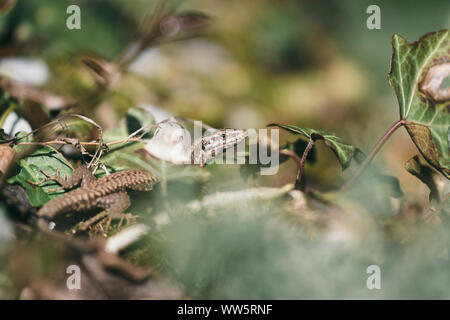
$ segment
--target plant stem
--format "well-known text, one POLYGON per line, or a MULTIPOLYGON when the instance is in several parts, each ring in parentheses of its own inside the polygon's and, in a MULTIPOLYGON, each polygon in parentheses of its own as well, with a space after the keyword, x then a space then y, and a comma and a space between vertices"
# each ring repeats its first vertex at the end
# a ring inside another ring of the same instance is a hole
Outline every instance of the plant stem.
POLYGON ((312 139, 310 139, 306 148, 303 153, 301 161, 300 166, 297 177, 297 183, 301 190, 304 191, 305 187, 305 183, 301 183, 302 181, 301 179, 303 175, 305 162, 306 162, 307 156, 312 148, 314 144, 314 140, 312 139))
POLYGON ((306 148, 304 151, 301 160, 298 156, 293 150, 280 150, 279 153, 290 157, 296 162, 298 169, 296 179, 295 188, 304 191, 305 187, 305 185, 301 183, 302 181, 301 179, 303 175, 305 161, 306 163, 307 156, 314 144, 314 140, 310 139, 306 148))
POLYGON ((347 182, 341 189, 341 191, 346 191, 363 172, 373 159, 384 144, 393 133, 400 127, 406 123, 406 119, 400 119, 393 124, 389 129, 381 138, 374 147, 370 153, 363 162, 355 173, 347 182))
POLYGON ((14 104, 10 104, 10 105, 1 116, 0 119, 0 128, 3 127, 5 121, 7 117, 11 112, 12 110, 13 112, 14 106, 15 108, 14 104))

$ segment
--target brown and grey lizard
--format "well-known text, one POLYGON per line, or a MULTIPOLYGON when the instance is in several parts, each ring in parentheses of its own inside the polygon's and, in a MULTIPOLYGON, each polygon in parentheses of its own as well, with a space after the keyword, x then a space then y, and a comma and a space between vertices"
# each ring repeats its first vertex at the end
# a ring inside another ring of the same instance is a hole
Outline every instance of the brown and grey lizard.
POLYGON ((87 166, 81 166, 74 170, 73 174, 67 180, 58 174, 54 176, 42 171, 46 178, 34 184, 40 184, 46 181, 54 180, 65 189, 72 189, 81 183, 80 187, 51 200, 42 206, 37 213, 38 217, 50 220, 60 214, 70 212, 80 212, 98 208, 104 208, 108 213, 110 218, 117 218, 130 204, 130 200, 126 190, 150 191, 157 180, 155 177, 144 171, 138 170, 126 170, 110 174, 96 180, 87 166))

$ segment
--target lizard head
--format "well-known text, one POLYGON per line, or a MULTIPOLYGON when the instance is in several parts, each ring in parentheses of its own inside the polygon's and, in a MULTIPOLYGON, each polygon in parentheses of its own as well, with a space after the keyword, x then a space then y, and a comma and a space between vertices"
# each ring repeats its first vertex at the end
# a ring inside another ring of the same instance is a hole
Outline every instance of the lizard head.
POLYGON ((159 179, 152 175, 144 171, 138 170, 133 170, 134 176, 135 176, 133 184, 129 186, 129 189, 140 191, 148 191, 152 190, 154 184, 158 183, 159 179))

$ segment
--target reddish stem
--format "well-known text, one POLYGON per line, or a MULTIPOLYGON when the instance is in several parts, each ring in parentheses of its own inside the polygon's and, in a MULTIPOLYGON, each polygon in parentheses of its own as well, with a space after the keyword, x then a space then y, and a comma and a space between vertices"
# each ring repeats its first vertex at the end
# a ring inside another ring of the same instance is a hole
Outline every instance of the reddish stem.
POLYGON ((296 180, 295 187, 300 189, 300 190, 304 191, 305 187, 305 185, 301 183, 302 181, 301 179, 303 175, 305 161, 306 163, 307 156, 314 144, 314 140, 310 139, 307 146, 302 155, 302 156, 301 160, 296 153, 294 151, 290 150, 280 150, 279 153, 291 157, 296 163, 298 168, 296 180))
POLYGON ((373 159, 384 144, 391 135, 400 127, 406 123, 406 119, 400 119, 393 124, 390 128, 381 138, 374 147, 370 153, 363 162, 355 173, 347 182, 341 189, 341 191, 346 191, 363 172, 373 159))
POLYGON ((300 164, 300 166, 297 177, 297 186, 300 186, 300 189, 303 191, 305 188, 305 183, 301 184, 301 179, 303 175, 305 162, 306 162, 307 156, 312 148, 314 144, 314 140, 312 139, 310 139, 306 148, 303 153, 302 158, 300 164))

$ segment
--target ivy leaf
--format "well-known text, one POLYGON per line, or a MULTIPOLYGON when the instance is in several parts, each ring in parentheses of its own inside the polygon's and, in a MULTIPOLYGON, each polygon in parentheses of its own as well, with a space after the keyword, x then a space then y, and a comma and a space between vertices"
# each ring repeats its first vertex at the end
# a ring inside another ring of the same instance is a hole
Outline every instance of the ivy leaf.
POLYGON ((398 35, 394 35, 392 39, 393 50, 390 71, 388 76, 390 84, 396 92, 400 109, 400 118, 405 121, 406 128, 413 141, 427 162, 443 174, 446 178, 450 180, 450 161, 448 137, 450 118, 450 88, 441 88, 442 81, 450 74, 450 31, 444 30, 426 34, 417 41, 409 44, 405 39, 398 35))
POLYGON ((291 125, 269 124, 268 127, 276 126, 295 134, 299 134, 305 137, 314 141, 321 140, 332 150, 338 159, 344 171, 349 166, 351 161, 354 157, 359 161, 360 157, 363 153, 357 148, 345 142, 340 138, 336 136, 332 133, 324 130, 317 130, 309 128, 303 128, 296 126, 291 125))
POLYGON ((45 175, 40 171, 43 170, 52 175, 56 175, 56 170, 58 170, 62 176, 68 177, 72 174, 72 170, 69 164, 57 153, 53 150, 47 147, 43 147, 17 162, 18 169, 19 169, 17 173, 8 179, 8 183, 13 184, 20 184, 25 189, 31 204, 36 207, 40 206, 63 193, 63 191, 48 193, 51 190, 60 186, 57 183, 52 181, 47 182, 41 185, 32 185, 27 181, 38 182, 45 178, 45 175))

